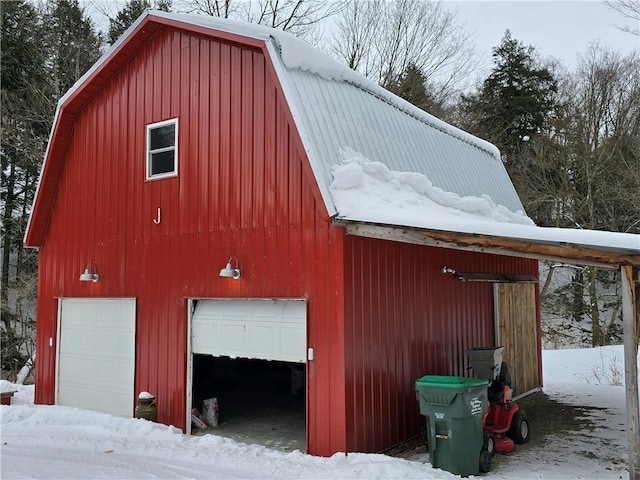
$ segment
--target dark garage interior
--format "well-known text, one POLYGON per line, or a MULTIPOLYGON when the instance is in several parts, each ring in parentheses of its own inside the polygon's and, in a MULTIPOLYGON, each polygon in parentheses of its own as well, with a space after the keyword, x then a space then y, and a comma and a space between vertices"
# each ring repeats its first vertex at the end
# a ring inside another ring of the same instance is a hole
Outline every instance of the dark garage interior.
POLYGON ((209 433, 231 438, 242 443, 263 445, 268 447, 285 451, 306 450, 306 364, 239 358, 221 357, 193 354, 192 400, 192 408, 196 408, 203 415, 205 399, 217 398, 218 408, 218 426, 203 428, 192 422, 192 434, 197 435, 209 433))

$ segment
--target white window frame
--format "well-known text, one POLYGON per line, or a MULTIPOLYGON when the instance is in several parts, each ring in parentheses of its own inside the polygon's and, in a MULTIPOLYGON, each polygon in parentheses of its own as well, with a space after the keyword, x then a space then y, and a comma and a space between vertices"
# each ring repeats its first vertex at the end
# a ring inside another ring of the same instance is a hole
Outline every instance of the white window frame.
POLYGON ((174 118, 159 122, 148 124, 146 130, 146 180, 154 180, 171 177, 174 177, 178 175, 178 118, 174 118), (170 124, 174 124, 174 145, 151 151, 150 146, 150 134, 151 130, 165 126, 170 124), (157 174, 151 174, 152 154, 161 153, 173 150, 174 152, 174 171, 157 174))

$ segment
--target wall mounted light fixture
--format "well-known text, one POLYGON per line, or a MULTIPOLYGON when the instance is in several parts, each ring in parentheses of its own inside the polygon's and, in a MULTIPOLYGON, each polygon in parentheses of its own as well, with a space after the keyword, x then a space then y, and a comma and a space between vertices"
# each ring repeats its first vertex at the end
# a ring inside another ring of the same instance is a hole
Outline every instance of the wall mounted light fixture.
POLYGON ((235 257, 230 257, 227 263, 225 268, 221 269, 219 275, 220 277, 231 278, 238 280, 241 274, 240 271, 238 259, 235 257), (232 265, 232 261, 235 261, 235 269, 232 265))
POLYGON ((91 281, 95 283, 99 281, 99 275, 95 266, 95 264, 93 264, 89 266, 88 265, 84 272, 80 275, 79 280, 82 281, 91 281))

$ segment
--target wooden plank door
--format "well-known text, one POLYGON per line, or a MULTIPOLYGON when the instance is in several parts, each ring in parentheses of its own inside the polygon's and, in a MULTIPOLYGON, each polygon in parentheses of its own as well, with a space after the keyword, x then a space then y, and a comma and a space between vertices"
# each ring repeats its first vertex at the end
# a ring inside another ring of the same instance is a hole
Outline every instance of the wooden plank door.
POLYGON ((538 388, 540 384, 538 372, 538 352, 536 318, 536 308, 535 283, 497 283, 495 286, 496 298, 497 330, 498 334, 497 345, 504 346, 503 359, 509 368, 511 375, 513 398, 538 388))

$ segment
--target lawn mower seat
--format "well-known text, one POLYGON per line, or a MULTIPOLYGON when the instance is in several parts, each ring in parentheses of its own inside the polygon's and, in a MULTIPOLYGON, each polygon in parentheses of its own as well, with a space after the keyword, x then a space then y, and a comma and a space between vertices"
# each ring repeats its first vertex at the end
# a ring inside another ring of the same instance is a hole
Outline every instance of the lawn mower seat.
POLYGON ((488 388, 488 399, 490 403, 494 403, 502 401, 505 394, 505 384, 498 380, 492 380, 488 388))
POLYGON ((502 361, 499 374, 497 380, 492 380, 488 388, 488 400, 492 403, 506 401, 510 400, 510 393, 511 379, 509 370, 506 362, 502 361))
POLYGON ((501 362, 500 372, 498 378, 499 381, 510 387, 511 385, 511 378, 509 369, 505 361, 501 362))

